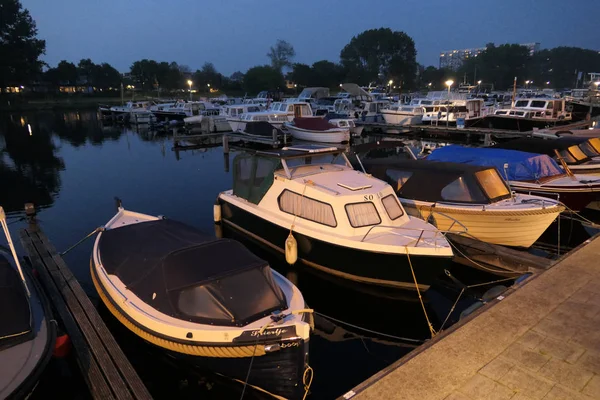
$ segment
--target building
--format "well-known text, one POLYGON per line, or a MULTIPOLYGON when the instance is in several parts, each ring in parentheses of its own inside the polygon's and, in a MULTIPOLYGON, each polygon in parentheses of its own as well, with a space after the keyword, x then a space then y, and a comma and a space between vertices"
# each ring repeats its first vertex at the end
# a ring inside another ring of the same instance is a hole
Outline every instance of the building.
MULTIPOLYGON (((440 53, 439 68, 447 68, 453 70, 457 70, 464 62, 466 60, 470 58, 476 57, 484 51, 486 50, 486 47, 481 47, 479 48, 475 48, 445 51, 440 53)), ((540 49, 540 43, 534 42, 536 43, 526 43, 520 45, 528 48, 531 56, 540 49)))

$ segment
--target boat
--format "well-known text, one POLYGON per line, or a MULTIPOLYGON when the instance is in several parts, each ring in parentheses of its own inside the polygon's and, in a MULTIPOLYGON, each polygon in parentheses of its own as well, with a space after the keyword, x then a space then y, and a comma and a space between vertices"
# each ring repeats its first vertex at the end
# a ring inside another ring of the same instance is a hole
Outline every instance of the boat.
POLYGON ((567 124, 571 122, 572 118, 571 112, 566 109, 565 99, 547 98, 521 98, 515 100, 513 108, 499 109, 484 117, 483 126, 493 129, 502 129, 518 131, 530 131, 536 128, 545 128, 554 126, 567 124))
POLYGON ((430 106, 424 108, 422 120, 423 122, 447 124, 455 126, 460 125, 467 127, 473 126, 481 123, 483 119, 495 109, 485 105, 483 99, 477 98, 471 98, 469 99, 455 99, 445 104, 441 104, 437 106, 430 106))
POLYGON ((356 125, 355 120, 350 118, 347 118, 342 115, 334 114, 327 114, 324 118, 331 124, 335 127, 345 129, 349 129, 350 133, 352 137, 360 137, 364 129, 364 125, 356 125))
POLYGON ((144 101, 131 101, 121 106, 112 106, 107 111, 105 107, 100 108, 101 112, 104 117, 111 116, 123 122, 130 122, 142 124, 146 123, 150 123, 154 121, 152 114, 149 109, 153 104, 152 102, 144 101))
POLYGON ((117 214, 108 222, 96 238, 91 259, 91 277, 98 294, 111 313, 127 328, 146 341, 160 348, 174 358, 202 369, 246 382, 250 362, 252 367, 247 384, 261 389, 276 396, 295 399, 304 396, 303 375, 308 368, 308 348, 312 314, 306 307, 302 294, 291 282, 270 268, 267 262, 257 257, 238 242, 228 239, 217 239, 180 222, 134 212, 119 207, 117 214))
POLYGON ((391 125, 417 125, 422 123, 423 115, 423 107, 418 105, 407 105, 398 104, 391 106, 387 109, 382 110, 381 113, 386 124, 391 125))
POLYGON ((453 145, 441 147, 428 154, 427 159, 432 161, 453 162, 485 166, 495 166, 507 181, 511 189, 521 193, 534 194, 559 200, 572 211, 581 211, 590 204, 600 199, 600 178, 591 177, 587 175, 570 175, 561 169, 555 161, 547 155, 495 148, 474 148, 453 145))
POLYGON ((391 104, 388 100, 377 100, 369 93, 359 86, 353 83, 345 83, 340 86, 345 92, 338 94, 338 99, 334 101, 334 109, 336 114, 343 114, 364 123, 380 123, 384 122, 381 112, 391 104))
POLYGON ((313 113, 310 104, 306 102, 290 99, 289 101, 283 102, 275 102, 271 104, 270 108, 264 111, 253 112, 249 112, 226 118, 234 132, 240 131, 244 131, 246 123, 258 121, 265 121, 280 129, 285 122, 290 122, 296 117, 309 118, 313 118, 313 113))
POLYGON ((363 172, 354 170, 343 150, 316 144, 307 144, 266 151, 248 151, 237 155, 233 161, 233 188, 217 195, 218 221, 264 246, 286 255, 289 263, 298 262, 310 268, 361 284, 381 286, 405 290, 425 290, 448 266, 453 254, 450 246, 443 233, 428 223, 405 213, 390 185, 363 172))
POLYGON ((323 87, 305 87, 302 91, 298 96, 298 100, 306 102, 310 104, 314 109, 317 102, 320 98, 326 98, 330 96, 329 88, 323 87))
POLYGON ((0 222, 7 238, 9 248, 0 247, 0 301, 2 305, 0 309, 0 315, 2 322, 0 326, 0 398, 19 399, 25 399, 29 397, 36 387, 41 375, 50 361, 56 341, 56 328, 49 303, 44 293, 30 272, 22 268, 15 251, 7 224, 4 210, 0 206, 0 222))
POLYGON ((257 121, 255 122, 248 122, 245 127, 244 131, 238 131, 239 134, 250 137, 256 138, 260 138, 269 139, 275 141, 279 141, 283 144, 285 133, 281 129, 277 128, 266 121, 257 121))
POLYGON ((596 138, 594 139, 571 137, 562 137, 554 139, 528 138, 521 138, 502 143, 498 143, 492 147, 497 148, 515 150, 532 153, 545 154, 553 158, 560 163, 564 162, 573 173, 580 174, 600 175, 600 154, 596 148, 600 149, 600 139, 596 138))
POLYGON ((324 143, 342 143, 350 141, 350 127, 337 127, 323 118, 313 117, 315 118, 294 118, 292 123, 287 122, 283 124, 283 128, 290 132, 293 138, 300 140, 324 143))
POLYGON ((557 200, 521 193, 512 194, 510 189, 495 167, 470 165, 457 163, 420 160, 412 160, 397 156, 385 158, 360 158, 367 173, 386 181, 393 187, 402 205, 408 214, 432 222, 439 229, 445 231, 463 231, 466 227, 466 235, 481 241, 500 245, 527 248, 533 245, 565 208, 557 200))
POLYGON ((184 121, 185 118, 195 116, 200 116, 219 115, 220 111, 220 108, 216 107, 211 103, 202 101, 179 101, 169 107, 165 107, 162 109, 156 109, 153 113, 158 120, 167 121, 184 121))

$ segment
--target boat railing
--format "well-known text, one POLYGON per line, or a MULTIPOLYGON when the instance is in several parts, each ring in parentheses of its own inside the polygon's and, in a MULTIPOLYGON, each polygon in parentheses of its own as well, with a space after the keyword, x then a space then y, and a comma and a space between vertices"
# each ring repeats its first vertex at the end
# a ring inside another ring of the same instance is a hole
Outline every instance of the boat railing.
POLYGON ((384 228, 397 230, 398 229, 413 231, 421 231, 413 247, 418 247, 425 232, 434 232, 434 236, 433 239, 434 243, 434 247, 438 247, 437 241, 440 235, 446 240, 446 233, 462 234, 467 233, 468 229, 464 224, 452 217, 440 212, 436 211, 431 211, 430 218, 433 213, 441 214, 440 215, 453 221, 449 228, 447 230, 443 230, 435 229, 435 230, 420 228, 416 228, 400 226, 380 225, 375 225, 370 227, 361 240, 363 243, 365 240, 372 231, 377 228, 384 228), (456 224, 460 225, 463 229, 463 231, 457 231, 452 229, 456 224))

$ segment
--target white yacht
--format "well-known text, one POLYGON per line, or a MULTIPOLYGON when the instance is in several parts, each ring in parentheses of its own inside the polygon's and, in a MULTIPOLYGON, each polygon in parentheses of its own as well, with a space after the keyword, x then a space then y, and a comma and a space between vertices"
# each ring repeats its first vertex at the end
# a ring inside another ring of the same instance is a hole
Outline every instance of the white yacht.
POLYGON ((233 189, 218 194, 215 212, 215 220, 286 256, 288 263, 299 262, 311 268, 356 282, 412 290, 426 290, 447 267, 453 255, 452 250, 442 232, 423 220, 407 215, 390 185, 365 173, 354 170, 341 148, 307 144, 275 150, 240 153, 233 161, 233 189))
POLYGON ((187 117, 203 115, 218 115, 220 112, 220 108, 215 106, 211 103, 203 101, 180 101, 169 107, 165 107, 161 110, 152 111, 157 119, 170 121, 173 120, 183 121, 187 117))
POLYGON ((184 118, 184 122, 186 126, 191 127, 195 125, 201 125, 208 115, 212 121, 212 127, 211 131, 227 131, 231 129, 231 127, 227 119, 230 118, 234 118, 240 116, 245 113, 249 113, 258 112, 263 110, 262 106, 251 104, 234 104, 220 107, 219 112, 216 116, 213 109, 207 109, 196 115, 184 118))
POLYGON ((284 123, 293 121, 294 117, 305 118, 313 117, 313 113, 310 104, 306 102, 297 101, 296 99, 289 99, 285 102, 273 102, 268 110, 255 112, 247 112, 240 115, 228 117, 227 120, 234 132, 240 131, 244 131, 247 122, 258 121, 265 121, 270 123, 277 128, 281 128, 284 123))
POLYGON ((423 117, 423 107, 419 105, 404 105, 399 103, 381 111, 381 113, 386 124, 391 125, 416 125, 421 124, 423 117))
POLYGON ((430 107, 425 107, 422 120, 424 122, 456 125, 461 119, 465 127, 480 124, 485 117, 493 113, 494 107, 485 105, 483 99, 477 98, 461 99, 451 100, 448 103, 430 107))

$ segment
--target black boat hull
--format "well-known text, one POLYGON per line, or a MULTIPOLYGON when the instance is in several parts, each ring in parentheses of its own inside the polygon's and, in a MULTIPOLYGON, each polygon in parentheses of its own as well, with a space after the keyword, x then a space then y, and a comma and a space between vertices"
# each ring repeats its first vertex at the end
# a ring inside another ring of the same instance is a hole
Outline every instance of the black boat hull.
MULTIPOLYGON (((380 253, 344 247, 293 232, 298 245, 298 259, 306 265, 337 276, 359 282, 412 290, 417 290, 411 270, 411 265, 420 290, 425 290, 448 268, 452 257, 414 255, 408 256, 401 254, 380 253)), ((290 231, 255 215, 219 198, 218 201, 222 209, 223 222, 236 229, 241 230, 255 240, 283 252, 284 245, 290 231)))
POLYGON ((153 113, 157 120, 158 121, 173 121, 171 120, 179 121, 183 121, 187 116, 187 115, 183 113, 164 112, 158 111, 153 112, 153 113))
POLYGON ((489 115, 483 118, 482 126, 492 129, 500 129, 518 131, 524 132, 533 130, 535 128, 543 129, 549 127, 564 125, 573 122, 570 120, 546 120, 526 118, 515 118, 503 116, 489 115))

